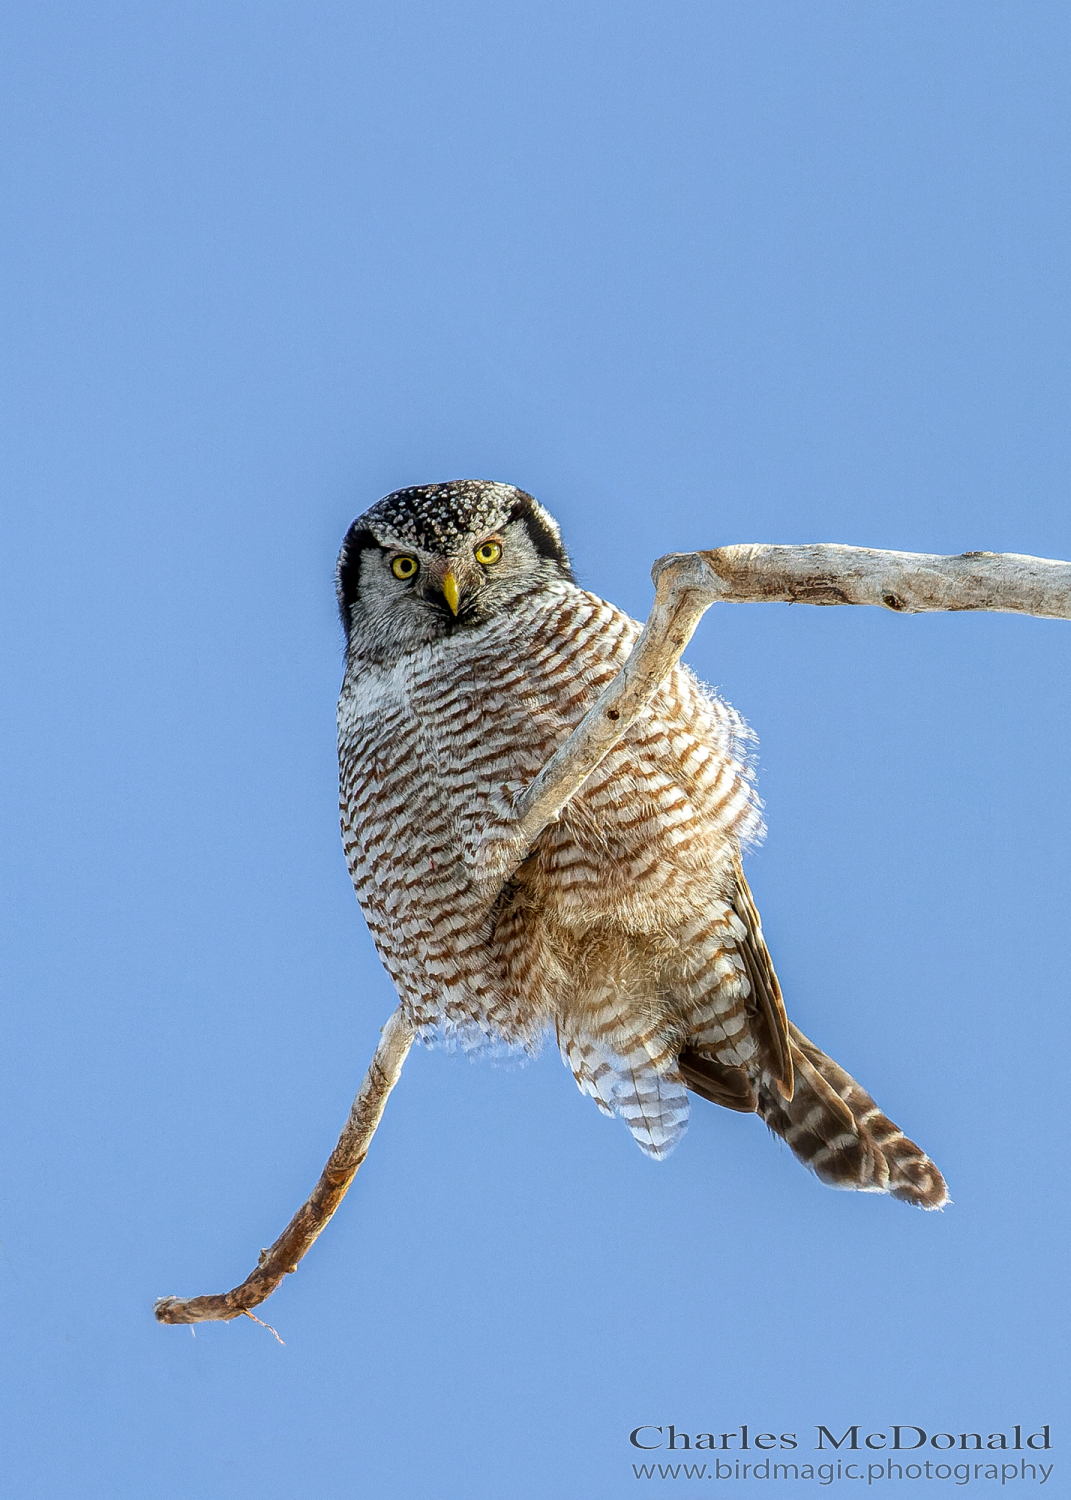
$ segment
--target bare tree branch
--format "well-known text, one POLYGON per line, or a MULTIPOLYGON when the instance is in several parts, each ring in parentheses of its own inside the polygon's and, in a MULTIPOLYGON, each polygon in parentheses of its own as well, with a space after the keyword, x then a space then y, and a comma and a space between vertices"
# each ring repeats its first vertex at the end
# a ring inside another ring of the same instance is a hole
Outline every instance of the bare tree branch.
MULTIPOLYGON (((634 723, 679 660, 702 615, 715 602, 796 602, 820 605, 872 603, 896 612, 986 610, 1071 619, 1071 563, 1012 554, 970 553, 948 557, 819 544, 796 546, 747 545, 663 557, 654 564, 655 599, 647 624, 622 669, 517 802, 514 836, 514 868, 522 862, 539 836, 634 723)), ((245 1281, 230 1292, 187 1299, 164 1297, 155 1304, 155 1317, 166 1324, 234 1319, 263 1302, 297 1264, 332 1217, 362 1163, 413 1040, 413 1032, 400 1007, 389 1018, 346 1125, 314 1191, 245 1281)))
POLYGON ((899 612, 984 610, 1071 619, 1071 563, 1023 555, 974 552, 952 556, 931 555, 869 549, 832 544, 795 545, 737 545, 694 554, 672 554, 655 562, 654 575, 685 557, 699 556, 708 568, 715 599, 731 602, 794 602, 821 605, 846 604, 878 605, 899 612))
POLYGON ((240 1285, 229 1292, 186 1299, 171 1296, 158 1299, 153 1310, 158 1321, 173 1324, 232 1319, 259 1305, 275 1290, 287 1273, 292 1272, 338 1208, 365 1156, 383 1112, 387 1098, 396 1083, 415 1035, 399 1006, 384 1025, 379 1044, 352 1107, 349 1118, 313 1192, 271 1247, 261 1251, 256 1268, 240 1285))
POLYGON ((798 546, 746 545, 661 557, 652 568, 657 593, 649 618, 626 663, 566 741, 517 801, 517 863, 631 726, 678 661, 705 610, 717 602, 795 602, 817 604, 875 604, 897 612, 989 610, 1071 619, 1071 563, 1013 554, 972 553, 949 557, 875 550, 828 544, 798 546))
POLYGON ((655 599, 645 627, 622 668, 561 747, 517 800, 515 836, 519 866, 544 828, 557 819, 562 809, 636 720, 678 662, 701 617, 719 595, 712 590, 711 576, 701 553, 672 555, 657 562, 653 571, 656 587, 655 599))

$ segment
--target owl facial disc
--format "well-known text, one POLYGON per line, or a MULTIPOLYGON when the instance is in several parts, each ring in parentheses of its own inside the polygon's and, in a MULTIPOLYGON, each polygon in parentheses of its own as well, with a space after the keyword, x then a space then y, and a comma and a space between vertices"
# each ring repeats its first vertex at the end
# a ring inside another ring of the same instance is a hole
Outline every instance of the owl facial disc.
POLYGON ((349 649, 368 661, 386 662, 439 638, 480 626, 557 581, 572 581, 572 574, 557 524, 532 496, 512 486, 492 481, 463 480, 399 490, 383 498, 356 519, 346 536, 339 559, 337 581, 339 605, 349 649))

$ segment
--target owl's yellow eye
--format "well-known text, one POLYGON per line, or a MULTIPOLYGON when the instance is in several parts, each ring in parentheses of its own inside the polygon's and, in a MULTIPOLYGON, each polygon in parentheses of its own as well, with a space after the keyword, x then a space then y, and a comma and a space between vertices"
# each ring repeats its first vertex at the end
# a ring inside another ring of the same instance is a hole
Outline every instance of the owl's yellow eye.
POLYGON ((390 566, 395 577, 401 580, 408 580, 415 576, 418 570, 418 561, 411 556, 403 555, 395 558, 390 566))
POLYGON ((502 547, 497 541, 487 541, 475 548, 475 559, 484 566, 490 566, 498 562, 502 555, 502 547))

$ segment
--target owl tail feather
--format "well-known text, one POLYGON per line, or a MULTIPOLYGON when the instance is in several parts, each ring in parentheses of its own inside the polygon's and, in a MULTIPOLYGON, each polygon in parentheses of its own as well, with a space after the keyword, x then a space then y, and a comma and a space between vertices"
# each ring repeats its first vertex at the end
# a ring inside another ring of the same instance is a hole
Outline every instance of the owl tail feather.
POLYGON ((933 1161, 882 1112, 868 1093, 843 1069, 805 1037, 793 1024, 788 1028, 796 1083, 791 1101, 784 1099, 773 1087, 759 1086, 757 1111, 771 1130, 784 1139, 798 1159, 825 1183, 836 1188, 885 1193, 924 1209, 940 1209, 950 1201, 945 1181, 933 1161))

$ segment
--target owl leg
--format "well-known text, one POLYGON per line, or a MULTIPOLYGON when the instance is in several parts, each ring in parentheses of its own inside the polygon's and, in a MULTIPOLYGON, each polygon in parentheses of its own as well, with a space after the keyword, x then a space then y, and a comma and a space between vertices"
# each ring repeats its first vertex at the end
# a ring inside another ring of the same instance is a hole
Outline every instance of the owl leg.
POLYGON ((945 1181, 935 1163, 882 1112, 868 1093, 844 1070, 805 1037, 794 1025, 789 1025, 790 1043, 795 1074, 795 1091, 790 1101, 768 1085, 761 1085, 758 1092, 758 1112, 772 1131, 784 1139, 796 1156, 824 1182, 833 1187, 885 1193, 924 1209, 939 1209, 950 1201, 945 1181))

